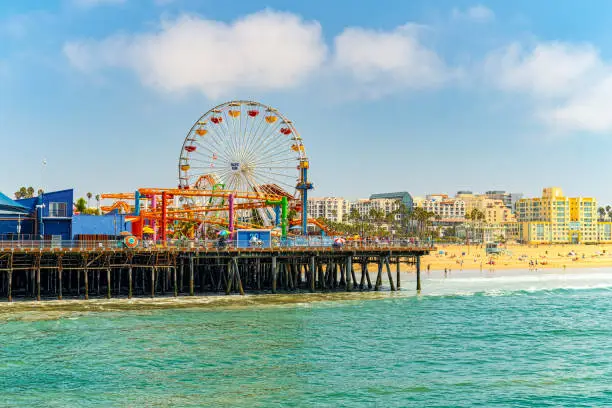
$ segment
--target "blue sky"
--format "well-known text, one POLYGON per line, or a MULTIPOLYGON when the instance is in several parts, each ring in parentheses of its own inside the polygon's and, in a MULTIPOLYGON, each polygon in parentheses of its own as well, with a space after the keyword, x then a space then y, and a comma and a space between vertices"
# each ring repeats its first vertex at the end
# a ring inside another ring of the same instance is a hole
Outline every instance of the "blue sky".
POLYGON ((187 0, 25 0, 0 3, 0 133, 3 156, 0 166, 0 190, 10 195, 21 185, 42 185, 46 190, 75 187, 77 194, 135 190, 139 187, 174 187, 177 183, 177 162, 184 136, 198 116, 217 104, 232 99, 254 99, 275 107, 292 119, 304 138, 317 196, 336 195, 357 198, 376 192, 406 190, 416 195, 469 189, 478 192, 496 188, 538 196, 543 186, 559 185, 570 195, 595 195, 602 204, 612 202, 606 176, 612 173, 611 147, 612 117, 608 108, 612 95, 612 3, 593 0, 577 6, 576 1, 350 1, 266 2, 237 0, 227 3, 187 0))

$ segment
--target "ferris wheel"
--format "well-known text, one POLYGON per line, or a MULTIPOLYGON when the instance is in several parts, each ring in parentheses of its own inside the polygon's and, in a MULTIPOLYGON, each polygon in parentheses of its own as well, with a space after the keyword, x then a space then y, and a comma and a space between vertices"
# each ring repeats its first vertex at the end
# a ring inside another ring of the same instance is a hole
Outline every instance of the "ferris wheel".
MULTIPOLYGON (((301 180, 301 169, 308 164, 302 139, 292 123, 276 109, 254 101, 232 101, 220 105, 208 111, 197 120, 188 133, 182 146, 179 161, 179 189, 203 189, 266 193, 296 198, 301 180)), ((243 210, 239 216, 246 218, 257 218, 258 223, 265 225, 272 225, 275 214, 270 208, 259 208, 254 211, 243 210)), ((199 205, 219 206, 219 199, 202 199, 199 205)))

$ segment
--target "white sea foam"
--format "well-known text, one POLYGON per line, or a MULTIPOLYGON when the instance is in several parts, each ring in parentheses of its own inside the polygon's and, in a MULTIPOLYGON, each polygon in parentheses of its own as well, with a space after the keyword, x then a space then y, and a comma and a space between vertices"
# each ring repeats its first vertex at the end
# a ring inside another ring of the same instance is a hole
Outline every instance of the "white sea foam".
MULTIPOLYGON (((566 290, 573 290, 612 289, 612 272, 591 269, 589 270, 574 270, 570 272, 524 271, 516 271, 508 270, 492 272, 477 272, 469 271, 450 274, 445 277, 441 274, 428 276, 423 279, 423 285, 422 295, 439 296, 471 296, 475 294, 481 294, 487 296, 503 296, 518 292, 531 293, 543 291, 566 290)), ((405 281, 404 288, 409 284, 405 281)))

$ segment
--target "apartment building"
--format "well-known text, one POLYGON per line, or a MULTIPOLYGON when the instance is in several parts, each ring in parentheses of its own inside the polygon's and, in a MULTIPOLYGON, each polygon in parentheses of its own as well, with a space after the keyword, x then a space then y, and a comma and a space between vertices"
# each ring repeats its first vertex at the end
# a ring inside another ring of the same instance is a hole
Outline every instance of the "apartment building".
POLYGON ((465 201, 459 198, 452 198, 445 194, 429 194, 424 199, 418 198, 414 198, 414 205, 434 214, 444 221, 456 221, 465 219, 466 209, 465 201))
POLYGON ((597 203, 594 197, 565 197, 561 188, 555 187, 543 188, 542 197, 521 199, 516 204, 516 215, 518 226, 518 239, 525 243, 587 243, 600 241, 597 217, 597 203))
MULTIPOLYGON (((372 208, 383 212, 387 215, 398 210, 399 210, 401 201, 397 199, 387 198, 376 198, 372 199, 360 199, 354 202, 350 203, 350 211, 355 210, 363 217, 367 216, 370 212, 372 208)), ((400 215, 398 214, 396 218, 399 219, 400 215)))
POLYGON ((318 198, 308 198, 308 217, 315 218, 324 218, 333 222, 347 222, 347 218, 349 211, 349 202, 343 198, 339 197, 322 197, 318 198))

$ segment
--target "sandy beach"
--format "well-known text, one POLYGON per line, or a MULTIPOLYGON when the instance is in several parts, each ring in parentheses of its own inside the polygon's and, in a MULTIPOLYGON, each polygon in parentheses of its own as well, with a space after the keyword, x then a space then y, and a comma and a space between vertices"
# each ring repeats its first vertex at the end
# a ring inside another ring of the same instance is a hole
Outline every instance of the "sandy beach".
POLYGON ((508 244, 503 247, 503 253, 499 255, 486 255, 485 246, 449 245, 438 245, 436 250, 429 255, 422 258, 422 270, 426 271, 428 267, 432 270, 442 270, 446 268, 452 271, 463 270, 492 269, 534 269, 556 268, 560 269, 598 267, 612 267, 612 244, 590 245, 528 245, 508 244))

